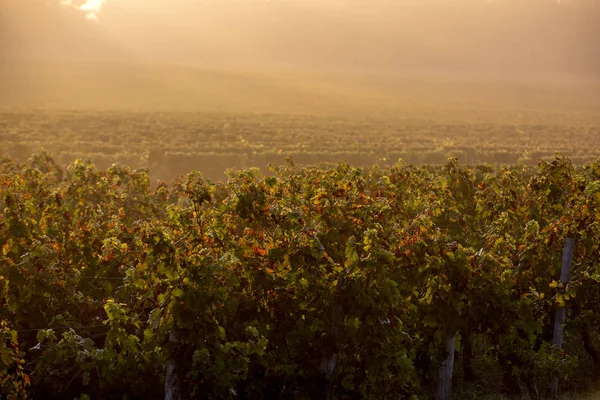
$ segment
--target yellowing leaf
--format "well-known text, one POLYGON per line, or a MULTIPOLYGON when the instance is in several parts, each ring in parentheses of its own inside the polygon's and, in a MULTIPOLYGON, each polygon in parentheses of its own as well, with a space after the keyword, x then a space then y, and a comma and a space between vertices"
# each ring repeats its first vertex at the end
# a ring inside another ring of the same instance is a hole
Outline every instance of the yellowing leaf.
POLYGON ((151 329, 145 329, 143 333, 144 337, 144 341, 148 343, 149 341, 150 343, 154 335, 151 329))
POLYGON ((139 263, 136 267, 137 271, 142 272, 146 270, 147 270, 148 266, 146 263, 139 263))

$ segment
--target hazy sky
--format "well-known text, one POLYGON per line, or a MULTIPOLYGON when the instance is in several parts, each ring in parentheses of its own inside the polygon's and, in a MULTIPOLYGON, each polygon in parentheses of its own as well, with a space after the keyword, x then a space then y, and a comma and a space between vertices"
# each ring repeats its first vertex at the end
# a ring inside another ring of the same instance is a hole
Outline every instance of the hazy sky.
POLYGON ((590 6, 599 2, 595 0, 538 0, 1 0, 6 3, 1 29, 4 57, 26 56, 30 58, 83 59, 90 57, 115 59, 126 53, 141 60, 211 66, 352 69, 382 72, 437 71, 446 73, 521 74, 570 74, 596 77, 600 74, 600 8, 590 6), (568 6, 575 3, 590 5, 585 7, 568 6), (50 3, 64 12, 53 10, 50 3))

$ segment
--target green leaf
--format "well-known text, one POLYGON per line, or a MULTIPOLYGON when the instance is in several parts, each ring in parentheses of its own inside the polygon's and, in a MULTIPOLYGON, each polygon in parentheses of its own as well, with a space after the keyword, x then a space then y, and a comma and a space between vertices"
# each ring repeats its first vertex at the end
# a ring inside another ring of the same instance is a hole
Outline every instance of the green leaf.
POLYGON ((145 329, 143 333, 144 341, 144 342, 149 343, 151 343, 152 339, 153 339, 154 335, 153 331, 149 329, 145 329))
POLYGON ((378 258, 386 262, 387 264, 392 265, 394 261, 394 253, 388 250, 382 249, 380 249, 375 252, 378 258))
POLYGON ((427 314, 423 320, 423 323, 425 327, 434 327, 432 328, 438 327, 440 326, 440 322, 438 317, 434 315, 430 314, 427 314))
POLYGON ((359 258, 356 247, 356 240, 354 236, 350 236, 348 239, 346 246, 345 253, 346 260, 345 262, 345 266, 348 267, 357 262, 358 262, 359 258))
POLYGON ((153 329, 157 328, 160 322, 162 311, 162 309, 158 308, 156 308, 150 312, 148 322, 153 329))
POLYGON ((22 236, 26 233, 27 229, 27 226, 20 220, 16 220, 12 222, 9 228, 9 232, 11 236, 18 237, 22 236))
POLYGON ((594 181, 587 185, 587 187, 585 189, 584 194, 588 196, 598 194, 596 193, 600 193, 600 181, 594 181))
MULTIPOLYGON (((51 340, 55 340, 56 336, 54 330, 50 329, 46 330, 42 329, 37 332, 37 336, 36 337, 38 341, 40 343, 47 339, 51 340)), ((11 330, 11 334, 14 332, 16 335, 16 331, 12 331, 11 330)))
POLYGON ((166 267, 164 272, 166 277, 170 280, 176 280, 177 278, 177 273, 176 269, 167 268, 166 267))
POLYGON ((218 374, 219 374, 224 370, 225 364, 223 357, 220 355, 216 357, 215 362, 215 373, 218 374))
POLYGON ((268 257, 269 261, 277 261, 281 260, 284 256, 286 251, 280 248, 271 248, 268 253, 268 257))
POLYGON ((259 332, 258 329, 252 326, 248 326, 246 329, 246 332, 252 337, 257 337, 259 336, 259 332))
POLYGON ((112 300, 108 300, 104 307, 106 313, 109 320, 113 320, 117 318, 120 313, 121 309, 120 310, 120 305, 116 303, 112 300))
POLYGON ((82 375, 82 382, 84 386, 86 386, 90 383, 90 379, 91 377, 89 372, 85 371, 82 375))
POLYGON ((321 259, 324 257, 325 253, 325 249, 321 242, 320 241, 316 236, 314 236, 310 239, 311 243, 310 252, 313 257, 317 259, 321 259))

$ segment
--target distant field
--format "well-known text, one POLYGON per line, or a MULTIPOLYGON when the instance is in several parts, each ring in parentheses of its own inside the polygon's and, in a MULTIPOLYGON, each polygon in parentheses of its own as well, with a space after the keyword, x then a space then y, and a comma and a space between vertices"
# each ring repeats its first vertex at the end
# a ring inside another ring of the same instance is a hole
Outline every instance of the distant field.
POLYGON ((91 158, 101 167, 118 161, 136 167, 149 167, 154 176, 167 179, 196 168, 212 179, 220 179, 227 168, 264 167, 269 163, 281 163, 288 154, 300 165, 344 159, 356 165, 391 164, 401 158, 411 164, 443 163, 451 154, 466 163, 534 163, 559 151, 581 164, 600 158, 600 84, 579 82, 543 83, 488 82, 483 79, 453 80, 446 78, 396 77, 349 73, 341 74, 204 70, 189 67, 116 65, 71 65, 36 67, 29 65, 3 66, 0 96, 0 155, 25 159, 43 147, 64 165, 76 158, 91 158))

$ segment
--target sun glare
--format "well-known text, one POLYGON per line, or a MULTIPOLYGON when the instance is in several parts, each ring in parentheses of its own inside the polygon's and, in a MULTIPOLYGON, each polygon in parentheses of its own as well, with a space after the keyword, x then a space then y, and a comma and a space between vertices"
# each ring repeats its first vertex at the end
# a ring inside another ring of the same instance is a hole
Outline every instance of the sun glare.
MULTIPOLYGON (((108 0, 88 0, 81 5, 76 8, 86 13, 87 20, 98 20, 98 15, 102 8, 108 0)), ((70 6, 74 6, 73 0, 61 0, 62 5, 70 6)))
POLYGON ((87 11, 91 13, 95 13, 99 11, 102 7, 106 1, 107 0, 88 0, 87 2, 80 6, 80 10, 87 11))

